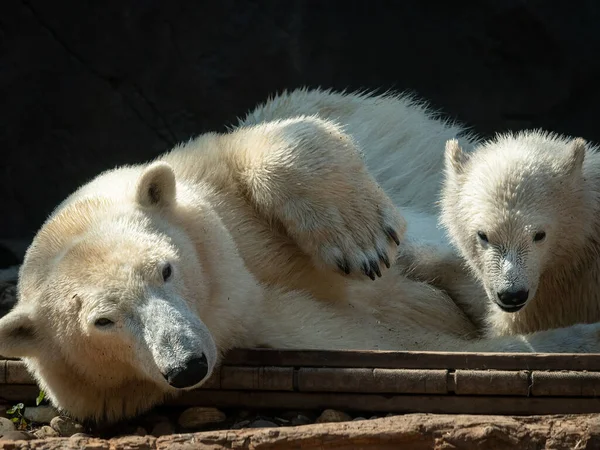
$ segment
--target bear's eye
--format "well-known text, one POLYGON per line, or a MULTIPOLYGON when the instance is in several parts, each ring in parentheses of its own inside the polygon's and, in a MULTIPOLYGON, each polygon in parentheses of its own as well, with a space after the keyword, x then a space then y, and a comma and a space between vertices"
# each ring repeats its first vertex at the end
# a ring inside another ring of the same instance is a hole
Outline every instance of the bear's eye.
POLYGON ((171 264, 168 263, 163 267, 162 272, 163 281, 166 282, 169 280, 172 274, 172 269, 171 264))
POLYGON ((100 318, 95 321, 94 325, 98 327, 102 328, 110 326, 114 324, 114 322, 109 319, 105 318, 100 318))
POLYGON ((478 231, 477 234, 480 240, 487 243, 488 242, 488 238, 486 234, 484 232, 480 231, 478 231))
POLYGON ((546 233, 542 231, 541 232, 537 232, 534 236, 534 242, 540 242, 544 240, 546 236, 546 233))

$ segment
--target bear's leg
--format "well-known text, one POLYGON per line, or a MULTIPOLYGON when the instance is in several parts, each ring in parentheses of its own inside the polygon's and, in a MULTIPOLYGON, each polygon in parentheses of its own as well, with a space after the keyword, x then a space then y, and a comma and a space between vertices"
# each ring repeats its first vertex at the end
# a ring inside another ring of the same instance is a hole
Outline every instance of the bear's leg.
POLYGON ((593 324, 580 324, 564 328, 554 329, 523 335, 506 336, 463 342, 457 351, 472 352, 525 352, 548 353, 600 353, 600 323, 593 324))
POLYGON ((430 244, 405 240, 401 245, 396 262, 396 269, 400 274, 409 278, 430 284, 447 293, 473 323, 482 326, 490 306, 486 293, 481 284, 469 271, 463 258, 449 247, 441 247, 430 244))
POLYGON ((476 329, 444 293, 424 283, 399 278, 395 281, 399 287, 393 291, 402 295, 399 299, 383 294, 380 298, 365 297, 370 283, 342 303, 336 304, 316 300, 308 294, 296 291, 286 292, 267 290, 255 316, 256 322, 252 327, 252 338, 246 340, 277 348, 306 349, 346 349, 416 351, 519 353, 600 353, 600 324, 585 324, 522 335, 482 338, 476 329))
POLYGON ((300 118, 272 122, 234 131, 231 136, 234 142, 244 142, 244 146, 231 145, 230 160, 236 177, 245 196, 266 220, 282 225, 285 231, 312 260, 317 267, 334 269, 346 274, 361 272, 374 280, 381 273, 384 266, 389 267, 396 257, 397 247, 404 235, 406 224, 396 207, 368 172, 357 146, 350 136, 333 123, 314 118, 300 118))

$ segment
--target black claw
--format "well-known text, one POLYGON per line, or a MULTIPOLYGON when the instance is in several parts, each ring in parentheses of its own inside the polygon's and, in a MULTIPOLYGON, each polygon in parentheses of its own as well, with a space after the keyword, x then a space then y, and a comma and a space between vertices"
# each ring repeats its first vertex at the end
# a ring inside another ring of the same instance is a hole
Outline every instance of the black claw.
POLYGON ((391 227, 387 227, 386 230, 387 233, 399 247, 400 244, 400 241, 398 236, 396 232, 391 227))
POLYGON ((379 277, 383 276, 381 274, 381 272, 378 263, 375 261, 370 261, 370 266, 373 272, 379 277))
POLYGON ((350 270, 348 262, 345 260, 338 260, 337 263, 338 268, 347 275, 350 274, 350 270))
POLYGON ((379 258, 389 270, 390 267, 390 262, 388 257, 386 253, 379 250, 378 252, 378 256, 379 258))
POLYGON ((370 266, 366 263, 363 263, 363 268, 362 266, 363 273, 369 277, 370 279, 374 281, 375 279, 375 275, 373 271, 370 266))

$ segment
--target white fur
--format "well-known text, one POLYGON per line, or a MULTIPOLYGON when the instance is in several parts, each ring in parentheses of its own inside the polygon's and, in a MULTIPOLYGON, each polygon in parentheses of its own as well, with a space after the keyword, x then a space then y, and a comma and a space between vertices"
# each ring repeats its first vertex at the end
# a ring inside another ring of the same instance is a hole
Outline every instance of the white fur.
POLYGON ((436 200, 442 181, 443 149, 446 140, 458 137, 466 148, 475 141, 462 135, 460 127, 438 121, 421 106, 408 98, 390 95, 376 96, 300 90, 280 95, 256 109, 227 134, 205 134, 173 150, 152 164, 119 168, 100 175, 61 203, 40 229, 28 251, 19 276, 19 305, 0 321, 0 354, 22 357, 53 403, 79 418, 115 420, 137 414, 178 391, 163 378, 166 372, 195 355, 205 354, 210 370, 218 365, 222 354, 233 347, 271 346, 280 348, 481 351, 599 351, 599 324, 480 340, 477 319, 482 298, 466 300, 463 311, 442 290, 404 275, 404 266, 392 264, 398 255, 409 254, 455 255, 436 223, 438 211, 436 200), (168 263, 173 274, 166 282, 162 273, 168 263), (110 319, 113 325, 99 327, 97 319, 110 319), (399 254, 394 238, 404 240, 399 254))
MULTIPOLYGON (((443 221, 474 275, 482 284, 490 302, 502 304, 496 294, 506 288, 529 290, 529 295, 524 307, 517 312, 504 312, 496 306, 490 308, 489 333, 493 335, 507 335, 532 332, 582 323, 590 323, 600 321, 600 247, 598 243, 600 203, 600 157, 595 146, 589 146, 582 140, 535 130, 520 133, 500 135, 469 152, 463 152, 453 143, 448 151, 447 180, 443 194, 443 221), (477 238, 477 231, 484 231, 490 242, 483 242, 477 238), (545 232, 544 240, 535 241, 534 236, 539 232, 545 232)), ((471 287, 455 294, 463 298, 476 296, 482 291, 471 287)))

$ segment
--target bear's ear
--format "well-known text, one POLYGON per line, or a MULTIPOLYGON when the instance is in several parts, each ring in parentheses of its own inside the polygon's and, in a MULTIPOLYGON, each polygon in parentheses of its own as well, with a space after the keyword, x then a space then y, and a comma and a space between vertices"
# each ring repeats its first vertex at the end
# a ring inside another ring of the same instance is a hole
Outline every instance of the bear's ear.
POLYGON ((459 143, 457 139, 451 139, 446 142, 445 149, 445 159, 446 169, 456 174, 461 174, 468 159, 468 155, 464 152, 459 143))
POLYGON ((37 329, 28 311, 21 310, 16 307, 0 320, 0 355, 13 358, 33 356, 39 355, 40 347, 40 340, 37 334, 37 329))
POLYGON ((159 161, 151 164, 144 170, 137 184, 136 199, 140 205, 148 207, 158 207, 169 206, 174 202, 176 195, 176 184, 175 175, 171 166, 164 162, 159 161))
POLYGON ((584 160, 587 148, 587 142, 582 138, 574 138, 569 145, 568 153, 568 157, 565 166, 565 171, 571 175, 577 173, 581 173, 584 160))

